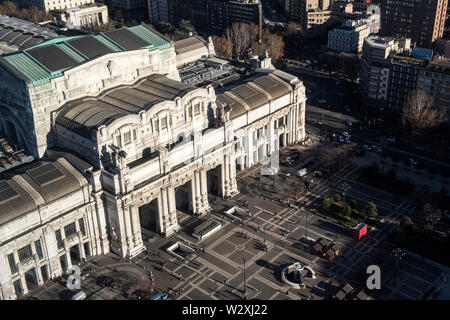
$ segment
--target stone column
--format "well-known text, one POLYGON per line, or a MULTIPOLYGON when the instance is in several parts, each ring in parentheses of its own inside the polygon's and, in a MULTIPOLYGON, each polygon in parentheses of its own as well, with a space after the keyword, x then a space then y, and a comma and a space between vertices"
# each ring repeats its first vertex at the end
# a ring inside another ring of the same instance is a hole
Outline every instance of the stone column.
POLYGON ((166 190, 165 188, 161 190, 162 214, 164 230, 166 230, 169 226, 169 214, 168 205, 167 192, 167 188, 166 190))
POLYGON ((208 194, 207 181, 207 177, 206 170, 201 170, 200 173, 201 181, 202 199, 203 206, 208 205, 208 194))
POLYGON ((196 199, 196 194, 195 177, 195 170, 191 180, 190 183, 190 188, 191 194, 190 198, 192 206, 192 212, 195 213, 197 212, 198 207, 196 199))
POLYGON ((175 191, 173 187, 169 187, 167 188, 168 198, 169 220, 171 224, 171 225, 177 223, 176 204, 175 191))
POLYGON ((139 211, 137 206, 133 205, 130 210, 131 220, 132 229, 133 239, 135 246, 136 246, 140 245, 142 241, 141 238, 141 232, 139 218, 139 211))
POLYGON ((125 226, 126 239, 127 247, 127 255, 130 256, 131 256, 131 249, 133 246, 133 239, 131 225, 130 214, 129 212, 130 208, 128 205, 124 207, 122 212, 123 214, 124 219, 123 219, 125 226))
POLYGON ((164 218, 164 211, 162 202, 163 202, 162 194, 162 190, 161 192, 157 199, 158 215, 158 229, 157 231, 161 234, 165 232, 165 228, 166 226, 164 218))
POLYGON ((28 293, 28 288, 26 282, 25 275, 22 275, 21 273, 20 278, 22 286, 23 293, 22 291, 23 295, 24 294, 28 293))
POLYGON ((194 171, 195 189, 195 202, 197 210, 198 211, 200 207, 201 209, 202 203, 202 199, 201 186, 200 175, 198 170, 196 170, 194 171))
POLYGON ((170 236, 171 234, 179 229, 179 226, 177 220, 176 212, 175 193, 173 187, 169 187, 161 189, 162 198, 163 218, 164 229, 163 231, 166 236, 170 236))
POLYGON ((78 231, 77 233, 79 241, 79 248, 80 258, 82 261, 85 257, 86 258, 84 247, 83 238, 81 231, 78 231))

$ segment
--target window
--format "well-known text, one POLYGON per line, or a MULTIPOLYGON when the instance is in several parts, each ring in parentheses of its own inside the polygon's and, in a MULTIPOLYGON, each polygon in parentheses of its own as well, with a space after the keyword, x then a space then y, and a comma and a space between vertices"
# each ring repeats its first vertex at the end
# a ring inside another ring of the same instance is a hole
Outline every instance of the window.
POLYGON ((86 231, 84 223, 84 219, 82 218, 80 219, 79 220, 79 227, 81 232, 83 236, 86 236, 86 231))
POLYGON ((192 118, 192 107, 189 106, 188 109, 188 117, 191 118, 192 118))
POLYGON ((163 117, 165 118, 161 118, 161 129, 167 129, 167 117, 163 117))
POLYGON ((39 259, 43 259, 43 253, 41 243, 39 238, 36 242, 35 240, 35 246, 36 252, 39 258, 39 259))
POLYGON ((133 140, 136 141, 137 139, 137 133, 135 128, 133 131, 133 140))
POLYGON ((49 276, 48 272, 47 265, 43 265, 42 267, 41 265, 41 269, 40 267, 41 271, 42 277, 44 281, 47 280, 49 280, 49 276))
POLYGON ((14 254, 10 254, 7 256, 11 272, 11 274, 14 274, 18 272, 18 269, 14 258, 14 254))
POLYGON ((31 245, 28 245, 18 250, 19 261, 23 264, 32 259, 32 250, 31 245))
POLYGON ((66 238, 68 238, 72 236, 76 235, 76 229, 75 222, 74 222, 64 227, 64 230, 66 238))
POLYGON ((119 138, 121 138, 119 134, 117 137, 116 135, 116 146, 119 147, 121 146, 121 139, 119 138))
POLYGON ((194 115, 196 115, 200 114, 200 105, 199 103, 195 105, 194 106, 194 115))
POLYGON ((131 143, 131 132, 129 131, 125 133, 124 133, 123 137, 124 145, 127 145, 131 143))
POLYGON ((60 230, 56 230, 55 232, 56 242, 57 240, 57 245, 58 249, 64 248, 63 247, 63 243, 61 235, 61 231, 60 230))

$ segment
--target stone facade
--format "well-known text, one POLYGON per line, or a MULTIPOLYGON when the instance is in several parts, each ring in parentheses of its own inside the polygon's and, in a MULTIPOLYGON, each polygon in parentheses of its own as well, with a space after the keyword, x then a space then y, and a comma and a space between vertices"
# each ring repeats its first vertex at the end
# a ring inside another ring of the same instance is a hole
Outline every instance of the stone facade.
POLYGON ((70 29, 79 29, 82 27, 92 27, 101 26, 109 22, 108 11, 107 6, 103 5, 97 5, 93 5, 78 7, 70 8, 66 9, 61 12, 55 12, 54 14, 57 24, 66 27, 70 29))
MULTIPOLYGON (((305 119, 306 97, 304 84, 294 76, 273 68, 266 53, 256 64, 249 77, 240 80, 238 84, 216 88, 211 83, 196 87, 182 82, 176 66, 174 43, 167 48, 154 50, 148 48, 104 54, 71 68, 44 84, 36 85, 19 77, 9 68, 3 67, 2 74, 7 81, 0 82, 3 93, 4 121, 16 121, 21 143, 35 141, 27 147, 44 161, 50 157, 61 157, 66 166, 73 165, 71 172, 79 178, 82 189, 65 194, 34 211, 28 208, 0 227, 9 231, 0 233, 6 239, 0 239, 0 281, 3 299, 14 299, 22 289, 26 292, 25 275, 30 269, 39 270, 45 264, 49 270, 36 272, 38 285, 42 283, 44 277, 57 276, 71 264, 70 251, 78 244, 80 258, 84 258, 86 247, 91 255, 104 254, 110 250, 124 257, 133 257, 145 250, 142 235, 142 227, 167 237, 180 229, 177 214, 180 210, 192 215, 205 215, 209 210, 208 193, 227 199, 239 193, 236 181, 236 171, 245 169, 276 155, 280 147, 305 140, 305 119), (33 250, 36 239, 41 239, 46 251, 45 256, 21 261, 17 250, 30 243, 33 250), (84 218, 84 224, 89 231, 82 234, 80 224, 71 225, 70 239, 65 236, 65 227, 84 218), (19 278, 21 285, 20 291, 13 288, 19 278), (14 258, 13 266, 8 265, 11 252, 14 258), (17 273, 14 264, 20 261, 17 273), (42 209, 47 213, 44 219, 42 209)), ((16 198, 10 197, 0 201, 0 207, 12 202, 16 198)), ((210 61, 224 61, 212 56, 210 61)))

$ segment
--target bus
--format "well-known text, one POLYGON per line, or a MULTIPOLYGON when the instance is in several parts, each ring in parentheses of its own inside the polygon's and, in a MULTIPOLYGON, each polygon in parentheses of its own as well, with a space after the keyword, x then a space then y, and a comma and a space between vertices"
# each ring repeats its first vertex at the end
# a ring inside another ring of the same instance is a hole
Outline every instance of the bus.
POLYGON ((72 300, 85 300, 86 298, 86 293, 83 291, 81 291, 77 293, 72 297, 71 301, 72 300))

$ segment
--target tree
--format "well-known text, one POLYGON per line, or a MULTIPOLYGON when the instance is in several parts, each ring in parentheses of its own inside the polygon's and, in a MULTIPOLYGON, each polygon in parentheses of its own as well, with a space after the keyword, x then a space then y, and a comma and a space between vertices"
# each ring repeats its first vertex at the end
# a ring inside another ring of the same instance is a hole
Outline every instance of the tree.
POLYGON ((426 92, 422 90, 414 90, 409 95, 405 106, 402 113, 402 122, 404 126, 411 126, 412 129, 421 130, 435 127, 442 123, 446 118, 445 110, 434 107, 434 99, 426 92))
POLYGON ((232 24, 231 33, 231 39, 234 47, 234 51, 237 58, 240 59, 244 56, 244 54, 249 46, 251 42, 251 37, 250 32, 249 25, 244 23, 234 23, 232 24))
POLYGON ((423 227, 423 233, 428 236, 431 236, 433 232, 434 228, 432 224, 430 223, 426 223, 423 227))
POLYGON ((19 11, 17 4, 13 2, 9 1, 4 1, 0 6, 0 14, 8 15, 9 16, 18 17, 19 11))
POLYGON ((186 20, 182 19, 179 24, 178 29, 179 29, 183 32, 187 34, 191 33, 195 35, 196 33, 195 28, 191 23, 189 20, 186 20))
POLYGON ((328 210, 330 208, 331 204, 331 199, 327 198, 323 200, 322 204, 322 208, 328 210))
POLYGON ((400 224, 401 228, 405 231, 409 231, 408 232, 412 230, 414 225, 412 221, 409 217, 404 217, 406 218, 403 218, 400 224))
POLYGON ((346 216, 350 216, 352 211, 352 209, 349 205, 345 205, 343 208, 343 209, 342 213, 346 216))
POLYGON ((233 49, 233 44, 230 38, 230 31, 228 28, 223 36, 212 35, 212 39, 214 44, 215 51, 220 55, 224 57, 230 58, 232 57, 233 49))
POLYGON ((368 202, 366 206, 366 211, 368 216, 374 218, 378 216, 377 207, 374 202, 368 202))
POLYGON ((284 35, 288 37, 293 36, 295 36, 301 33, 302 29, 300 25, 299 24, 292 21, 290 21, 286 27, 286 29, 284 33, 284 35))
POLYGON ((34 23, 38 23, 41 21, 42 13, 36 6, 32 6, 27 10, 28 20, 34 23))
POLYGON ((341 71, 345 74, 347 74, 350 79, 355 80, 359 77, 360 73, 360 60, 358 55, 356 54, 351 54, 343 53, 338 56, 338 64, 341 71))
POLYGON ((350 207, 354 209, 358 208, 357 207, 357 201, 353 199, 350 201, 350 207))
POLYGON ((333 198, 335 202, 339 202, 342 201, 342 197, 338 194, 335 194, 333 197, 333 198))
POLYGON ((114 12, 114 16, 117 21, 123 21, 124 17, 122 11, 118 9, 114 12))

